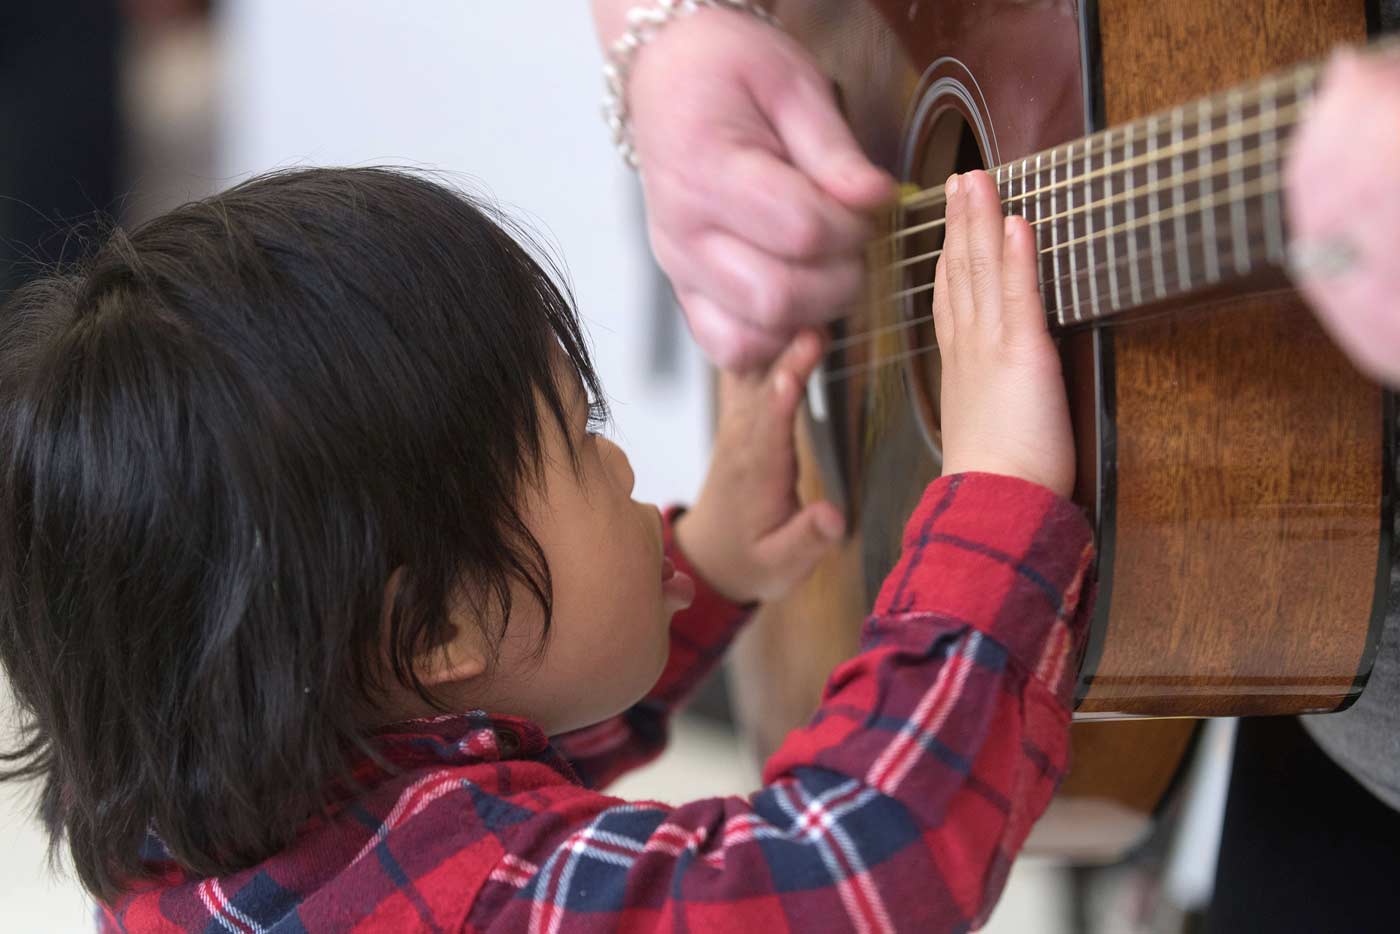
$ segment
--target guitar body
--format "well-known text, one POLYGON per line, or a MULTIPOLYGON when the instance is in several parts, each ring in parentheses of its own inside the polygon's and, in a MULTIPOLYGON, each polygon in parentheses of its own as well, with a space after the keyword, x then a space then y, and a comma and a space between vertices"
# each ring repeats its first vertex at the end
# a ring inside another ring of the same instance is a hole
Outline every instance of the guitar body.
MULTIPOLYGON (((1078 684, 1073 769, 1028 849, 1087 859, 1112 859, 1145 833, 1195 730, 1193 719, 1129 720, 1341 710, 1360 694, 1379 635, 1390 565, 1387 398, 1356 373, 1320 330, 1285 278, 1275 271, 1063 334, 1061 344, 1079 454, 1076 498, 1097 527, 1099 596, 1078 684)), ((950 172, 995 166, 1323 54, 1337 43, 1365 41, 1366 16, 1361 0, 1148 3, 1102 0, 1085 11, 1075 0, 983 0, 978 3, 790 0, 775 10, 836 81, 851 122, 871 158, 920 188, 939 185, 950 172)), ((932 341, 931 327, 890 329, 910 312, 873 300, 863 319, 844 322, 845 348, 838 362, 852 377, 831 384, 803 441, 803 497, 829 497, 846 507, 854 535, 802 590, 763 611, 736 650, 732 674, 740 717, 764 755, 812 713, 829 671, 855 651, 858 625, 897 554, 902 524, 939 468, 937 354, 912 354, 902 366, 860 368, 932 341)), ((936 230, 904 248, 921 252, 939 248, 936 230)))

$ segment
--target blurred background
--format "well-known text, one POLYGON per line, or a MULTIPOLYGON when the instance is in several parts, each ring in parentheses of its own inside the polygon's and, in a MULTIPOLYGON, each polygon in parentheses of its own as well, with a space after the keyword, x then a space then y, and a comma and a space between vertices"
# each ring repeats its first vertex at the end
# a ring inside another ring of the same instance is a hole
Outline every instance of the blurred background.
MULTIPOLYGON (((710 374, 694 349, 647 248, 639 188, 617 158, 599 118, 601 62, 585 3, 337 0, 3 0, 0 17, 0 290, 12 288, 43 264, 78 255, 108 213, 127 225, 270 169, 301 165, 395 164, 430 169, 498 203, 534 230, 563 259, 615 411, 614 432, 637 468, 637 497, 664 503, 688 499, 698 489, 707 452, 710 374)), ((1209 896, 1232 727, 1224 721, 1205 734, 1196 766, 1166 830, 1143 844, 1129 862, 1097 869, 1022 859, 988 931, 1041 933, 1187 931, 1192 911, 1209 896)), ((47 864, 44 835, 32 815, 32 788, 0 787, 0 932, 91 930, 91 907, 61 863, 47 864)), ((675 745, 660 762, 616 787, 618 795, 674 801, 753 790, 759 771, 727 720, 722 680, 680 727, 675 745)))

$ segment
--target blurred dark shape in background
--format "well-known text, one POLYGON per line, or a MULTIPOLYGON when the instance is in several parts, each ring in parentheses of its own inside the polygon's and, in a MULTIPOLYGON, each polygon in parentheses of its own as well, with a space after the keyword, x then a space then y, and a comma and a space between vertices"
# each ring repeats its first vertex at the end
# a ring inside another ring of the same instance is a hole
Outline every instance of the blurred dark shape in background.
POLYGON ((101 230, 103 218, 120 212, 119 194, 126 176, 127 122, 122 93, 123 54, 130 31, 155 30, 175 22, 208 18, 211 0, 5 0, 0 6, 0 298, 47 265, 79 259, 85 244, 71 233, 75 227, 101 230))

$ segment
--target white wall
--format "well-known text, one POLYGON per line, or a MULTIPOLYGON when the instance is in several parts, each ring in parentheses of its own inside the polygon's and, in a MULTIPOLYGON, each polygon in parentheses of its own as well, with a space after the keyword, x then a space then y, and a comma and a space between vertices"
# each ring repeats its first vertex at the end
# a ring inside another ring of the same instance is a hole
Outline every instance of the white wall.
POLYGON ((637 475, 637 498, 658 501, 689 500, 703 476, 708 404, 703 367, 682 327, 671 331, 679 351, 670 376, 649 373, 654 277, 642 230, 635 182, 616 157, 599 118, 600 60, 584 0, 501 2, 486 0, 337 0, 235 0, 222 15, 228 57, 222 174, 230 181, 275 167, 300 164, 404 164, 443 170, 474 191, 484 191, 558 247, 566 263, 616 417, 615 435, 630 455, 637 475))

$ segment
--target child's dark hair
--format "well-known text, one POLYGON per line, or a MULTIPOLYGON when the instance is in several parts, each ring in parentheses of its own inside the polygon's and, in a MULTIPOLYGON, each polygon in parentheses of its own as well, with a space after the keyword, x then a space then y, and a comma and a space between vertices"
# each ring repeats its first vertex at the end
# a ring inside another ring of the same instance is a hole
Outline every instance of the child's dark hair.
POLYGON ((0 317, 0 656, 19 704, 24 733, 0 777, 43 777, 42 812, 56 845, 66 838, 84 886, 106 900, 141 878, 144 838, 153 829, 174 859, 200 874, 217 874, 252 865, 286 846, 365 741, 364 715, 391 678, 432 700, 410 667, 413 656, 449 638, 448 603, 473 597, 478 619, 508 619, 512 582, 522 582, 550 615, 550 571, 516 504, 541 467, 542 419, 568 420, 561 362, 571 363, 595 400, 600 391, 571 302, 555 278, 505 231, 505 222, 463 196, 421 177, 380 169, 318 169, 270 174, 112 237, 82 268, 19 289, 0 317), (386 583, 398 567, 402 576, 383 632, 386 583))

